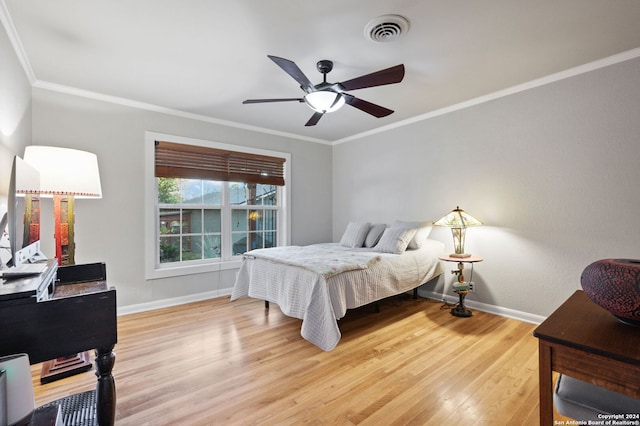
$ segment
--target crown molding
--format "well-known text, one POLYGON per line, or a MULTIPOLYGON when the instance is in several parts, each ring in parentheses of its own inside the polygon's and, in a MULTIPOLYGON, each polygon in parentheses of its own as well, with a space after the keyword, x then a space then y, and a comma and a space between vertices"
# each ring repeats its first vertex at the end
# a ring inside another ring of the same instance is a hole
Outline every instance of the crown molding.
POLYGON ((548 84, 589 72, 612 65, 640 57, 640 47, 630 50, 556 73, 485 95, 456 104, 442 108, 417 116, 365 132, 334 141, 331 145, 336 145, 384 132, 397 128, 477 105, 548 84))
POLYGON ((251 131, 329 145, 337 145, 391 130, 453 112, 474 106, 569 78, 640 57, 640 47, 575 67, 475 98, 394 123, 337 140, 331 141, 294 134, 215 118, 131 100, 38 80, 31 83, 35 87, 132 107, 205 122, 233 127, 251 131))
POLYGON ((4 0, 0 0, 0 21, 5 29, 5 30, 17 56, 29 81, 33 85, 36 81, 36 77, 34 72, 28 59, 21 41, 18 35, 4 0))
POLYGON ((212 117, 169 108, 147 103, 86 90, 44 81, 37 80, 33 83, 33 87, 72 95, 130 107, 199 121, 231 127, 267 134, 317 143, 326 144, 331 144, 328 141, 270 129, 261 127, 248 125, 227 120, 217 119, 212 117))
MULTIPOLYGON (((315 138, 229 121, 141 102, 43 81, 36 80, 31 84, 35 87, 136 108, 216 124, 238 128, 251 131, 329 145, 337 145, 387 131, 470 107, 552 83, 640 57, 640 48, 637 48, 559 72, 466 101, 439 109, 385 126, 337 140, 331 141, 315 138)), ((25 57, 26 66, 31 69, 25 57)), ((4 0, 0 0, 0 4, 4 4, 4 0)))

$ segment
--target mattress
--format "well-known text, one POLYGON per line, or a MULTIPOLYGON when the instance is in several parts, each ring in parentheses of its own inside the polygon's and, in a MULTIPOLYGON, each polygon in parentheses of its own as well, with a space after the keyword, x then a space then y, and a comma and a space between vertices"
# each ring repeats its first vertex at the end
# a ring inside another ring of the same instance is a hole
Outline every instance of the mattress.
POLYGON ((361 256, 368 253, 376 257, 378 261, 372 262, 365 267, 353 269, 333 275, 323 274, 307 268, 291 264, 290 259, 266 259, 254 257, 248 252, 242 262, 231 296, 232 301, 245 296, 266 300, 277 304, 285 315, 302 320, 301 333, 303 338, 325 351, 330 351, 337 345, 341 337, 337 321, 345 315, 347 310, 359 307, 385 298, 412 290, 442 273, 439 257, 444 251, 444 244, 438 241, 427 239, 420 249, 408 250, 401 254, 377 253, 368 248, 347 248, 334 243, 312 245, 318 248, 343 253, 345 257, 356 253, 361 256))

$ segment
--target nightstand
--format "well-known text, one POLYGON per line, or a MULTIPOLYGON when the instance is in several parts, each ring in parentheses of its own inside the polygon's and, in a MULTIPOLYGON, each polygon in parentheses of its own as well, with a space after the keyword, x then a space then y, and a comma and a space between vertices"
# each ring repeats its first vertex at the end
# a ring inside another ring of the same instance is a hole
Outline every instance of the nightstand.
POLYGON ((458 277, 457 278, 453 285, 453 291, 459 295, 459 303, 450 311, 452 315, 460 317, 468 317, 472 316, 472 312, 464 306, 464 300, 470 289, 470 285, 473 274, 473 264, 479 262, 484 261, 482 257, 473 255, 468 257, 453 257, 449 255, 443 255, 438 258, 447 262, 458 262, 458 269, 450 272, 458 277), (471 264, 471 273, 468 281, 465 281, 464 272, 464 266, 465 262, 471 264))

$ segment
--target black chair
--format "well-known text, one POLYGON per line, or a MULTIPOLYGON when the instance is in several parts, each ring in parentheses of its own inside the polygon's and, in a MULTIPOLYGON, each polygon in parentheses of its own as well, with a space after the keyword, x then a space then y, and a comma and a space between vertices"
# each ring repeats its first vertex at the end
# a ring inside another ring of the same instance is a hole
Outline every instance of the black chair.
POLYGON ((43 425, 52 426, 97 426, 97 416, 96 403, 97 397, 95 389, 61 398, 34 409, 35 404, 29 360, 28 354, 17 354, 0 358, 0 424, 39 426, 43 425))

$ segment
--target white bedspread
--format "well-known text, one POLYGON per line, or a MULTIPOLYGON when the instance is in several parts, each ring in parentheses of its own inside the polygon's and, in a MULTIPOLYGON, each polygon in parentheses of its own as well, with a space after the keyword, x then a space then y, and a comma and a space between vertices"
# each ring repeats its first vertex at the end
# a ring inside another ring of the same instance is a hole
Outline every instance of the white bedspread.
POLYGON ((302 320, 301 333, 302 337, 325 351, 330 351, 337 345, 341 337, 337 321, 346 314, 347 309, 351 309, 413 289, 442 273, 438 257, 444 250, 444 244, 438 241, 427 239, 421 249, 407 251, 401 255, 371 252, 365 248, 354 249, 343 247, 338 244, 326 244, 314 245, 334 252, 341 251, 345 253, 373 254, 380 259, 366 268, 347 271, 325 278, 321 273, 288 264, 286 259, 280 262, 259 258, 246 258, 242 263, 231 296, 232 301, 244 296, 257 298, 277 303, 284 314, 302 320))
POLYGON ((292 266, 297 266, 317 273, 326 278, 345 272, 358 269, 365 269, 381 259, 379 254, 371 252, 364 252, 352 250, 341 250, 342 246, 335 244, 317 244, 306 246, 287 246, 253 250, 244 254, 243 258, 258 258, 267 260, 292 266))

